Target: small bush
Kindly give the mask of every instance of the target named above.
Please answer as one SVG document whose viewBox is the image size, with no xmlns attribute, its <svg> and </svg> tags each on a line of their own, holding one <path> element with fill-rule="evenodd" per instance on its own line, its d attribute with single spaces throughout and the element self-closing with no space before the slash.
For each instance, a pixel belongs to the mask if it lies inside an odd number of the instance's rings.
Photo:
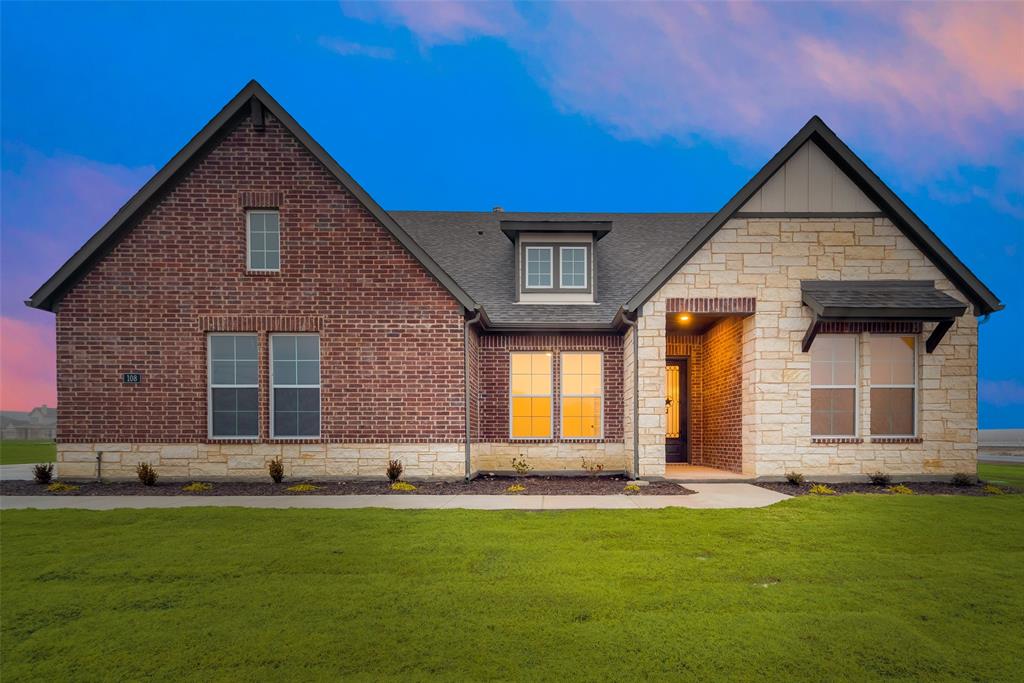
<svg viewBox="0 0 1024 683">
<path fill-rule="evenodd" d="M 824 484 L 814 484 L 809 490 L 810 493 L 816 495 L 833 495 L 837 492 L 833 489 Z"/>
<path fill-rule="evenodd" d="M 801 473 L 795 472 L 788 472 L 785 476 L 788 483 L 798 486 L 803 485 L 805 481 L 805 477 Z"/>
<path fill-rule="evenodd" d="M 192 482 L 182 487 L 181 491 L 192 493 L 206 492 L 213 488 L 212 484 L 201 482 Z"/>
<path fill-rule="evenodd" d="M 273 482 L 279 484 L 283 481 L 284 475 L 283 459 L 279 456 L 270 461 L 268 464 L 268 472 Z"/>
<path fill-rule="evenodd" d="M 888 491 L 893 494 L 902 495 L 913 495 L 914 491 L 910 488 L 902 484 L 898 484 L 888 488 Z"/>
<path fill-rule="evenodd" d="M 386 475 L 389 481 L 393 483 L 399 481 L 404 470 L 403 464 L 397 460 L 389 460 L 386 469 Z"/>
<path fill-rule="evenodd" d="M 973 485 L 975 481 L 975 477 L 969 473 L 963 472 L 957 472 L 952 476 L 951 482 L 954 486 L 961 487 L 965 487 Z"/>
<path fill-rule="evenodd" d="M 516 483 L 511 485 L 506 488 L 506 493 L 519 493 L 525 491 L 526 487 L 521 484 Z"/>
<path fill-rule="evenodd" d="M 62 482 L 53 482 L 47 486 L 47 491 L 53 493 L 66 493 L 78 490 L 79 486 L 67 484 Z"/>
<path fill-rule="evenodd" d="M 641 492 L 641 487 L 633 483 L 625 485 L 624 490 L 626 494 L 637 494 Z"/>
<path fill-rule="evenodd" d="M 53 463 L 48 463 L 46 464 L 36 464 L 33 469 L 33 475 L 34 479 L 37 484 L 48 484 L 52 480 L 53 472 Z"/>
<path fill-rule="evenodd" d="M 405 482 L 396 481 L 389 486 L 392 491 L 411 492 L 416 490 L 416 486 Z"/>
<path fill-rule="evenodd" d="M 533 468 L 521 454 L 519 458 L 513 457 L 512 462 L 512 467 L 517 477 L 522 477 L 528 475 Z"/>
<path fill-rule="evenodd" d="M 139 480 L 144 486 L 154 486 L 158 480 L 158 475 L 154 467 L 148 463 L 141 462 L 137 464 L 136 473 Z"/>
<path fill-rule="evenodd" d="M 984 487 L 984 493 L 992 495 L 1003 495 L 1007 492 L 1005 490 L 999 487 L 992 484 L 986 484 Z"/>
<path fill-rule="evenodd" d="M 293 485 L 287 488 L 286 491 L 294 493 L 305 493 L 314 491 L 319 490 L 320 487 L 311 484 L 305 483 Z"/>
<path fill-rule="evenodd" d="M 888 486 L 891 482 L 891 476 L 878 470 L 878 472 L 868 474 L 871 484 L 878 486 Z"/>
<path fill-rule="evenodd" d="M 601 463 L 589 462 L 585 457 L 581 459 L 582 468 L 592 477 L 596 477 L 602 473 L 605 466 Z"/>
</svg>

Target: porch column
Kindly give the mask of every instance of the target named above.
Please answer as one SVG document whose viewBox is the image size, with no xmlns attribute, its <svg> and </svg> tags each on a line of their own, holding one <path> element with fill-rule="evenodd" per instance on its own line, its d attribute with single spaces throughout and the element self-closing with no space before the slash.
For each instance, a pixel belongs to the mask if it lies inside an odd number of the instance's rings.
<svg viewBox="0 0 1024 683">
<path fill-rule="evenodd" d="M 664 300 L 647 302 L 643 307 L 643 314 L 638 321 L 639 339 L 639 453 L 640 477 L 663 477 L 665 473 L 665 444 L 666 422 L 665 402 L 666 324 L 666 304 Z"/>
</svg>

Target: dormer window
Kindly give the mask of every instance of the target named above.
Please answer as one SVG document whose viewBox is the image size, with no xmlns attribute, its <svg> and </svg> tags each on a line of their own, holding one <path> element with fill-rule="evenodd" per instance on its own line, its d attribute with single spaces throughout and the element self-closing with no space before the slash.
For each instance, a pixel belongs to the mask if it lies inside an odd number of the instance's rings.
<svg viewBox="0 0 1024 683">
<path fill-rule="evenodd" d="M 553 248 L 549 246 L 525 246 L 526 279 L 525 288 L 532 288 L 551 289 L 553 281 Z"/>
<path fill-rule="evenodd" d="M 501 229 L 515 245 L 516 301 L 523 304 L 594 304 L 597 278 L 594 259 L 596 243 L 610 231 L 612 226 L 610 221 L 524 221 L 502 220 Z"/>
<path fill-rule="evenodd" d="M 587 246 L 561 246 L 560 250 L 560 286 L 565 289 L 587 289 Z"/>
</svg>

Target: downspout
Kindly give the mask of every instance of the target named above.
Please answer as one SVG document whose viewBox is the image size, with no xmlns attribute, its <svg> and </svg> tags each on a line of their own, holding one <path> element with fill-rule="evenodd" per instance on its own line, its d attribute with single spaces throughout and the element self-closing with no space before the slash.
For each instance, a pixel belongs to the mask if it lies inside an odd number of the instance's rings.
<svg viewBox="0 0 1024 683">
<path fill-rule="evenodd" d="M 636 319 L 631 320 L 624 315 L 623 322 L 633 330 L 633 434 L 633 479 L 639 479 L 639 426 L 638 422 L 639 412 L 638 408 L 639 402 L 638 352 L 639 348 L 638 339 L 638 328 Z M 639 312 L 637 312 L 635 317 L 639 318 Z"/>
<path fill-rule="evenodd" d="M 470 326 L 480 321 L 481 317 L 481 310 L 477 309 L 476 315 L 471 319 L 464 320 L 464 386 L 465 408 L 465 452 L 464 475 L 467 482 L 470 478 L 471 474 L 471 402 L 470 395 L 469 356 L 468 352 L 469 334 Z"/>
</svg>

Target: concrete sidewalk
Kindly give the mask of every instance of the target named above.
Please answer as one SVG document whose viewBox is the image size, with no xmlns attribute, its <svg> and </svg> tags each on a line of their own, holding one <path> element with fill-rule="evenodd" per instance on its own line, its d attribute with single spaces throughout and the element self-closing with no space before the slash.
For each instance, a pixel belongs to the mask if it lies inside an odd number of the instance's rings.
<svg viewBox="0 0 1024 683">
<path fill-rule="evenodd" d="M 35 464 L 20 464 L 16 465 L 4 465 L 0 466 L 0 480 L 32 480 L 34 476 L 33 472 Z"/>
<path fill-rule="evenodd" d="M 701 509 L 750 508 L 764 507 L 785 499 L 789 496 L 748 484 L 687 484 L 696 494 L 683 496 L 571 495 L 556 496 L 518 495 L 345 495 L 229 496 L 7 496 L 0 498 L 0 509 L 56 509 L 65 508 L 97 510 L 156 508 L 217 507 L 336 509 L 372 508 L 415 509 L 534 510 L 605 509 L 656 509 L 673 507 Z"/>
</svg>

